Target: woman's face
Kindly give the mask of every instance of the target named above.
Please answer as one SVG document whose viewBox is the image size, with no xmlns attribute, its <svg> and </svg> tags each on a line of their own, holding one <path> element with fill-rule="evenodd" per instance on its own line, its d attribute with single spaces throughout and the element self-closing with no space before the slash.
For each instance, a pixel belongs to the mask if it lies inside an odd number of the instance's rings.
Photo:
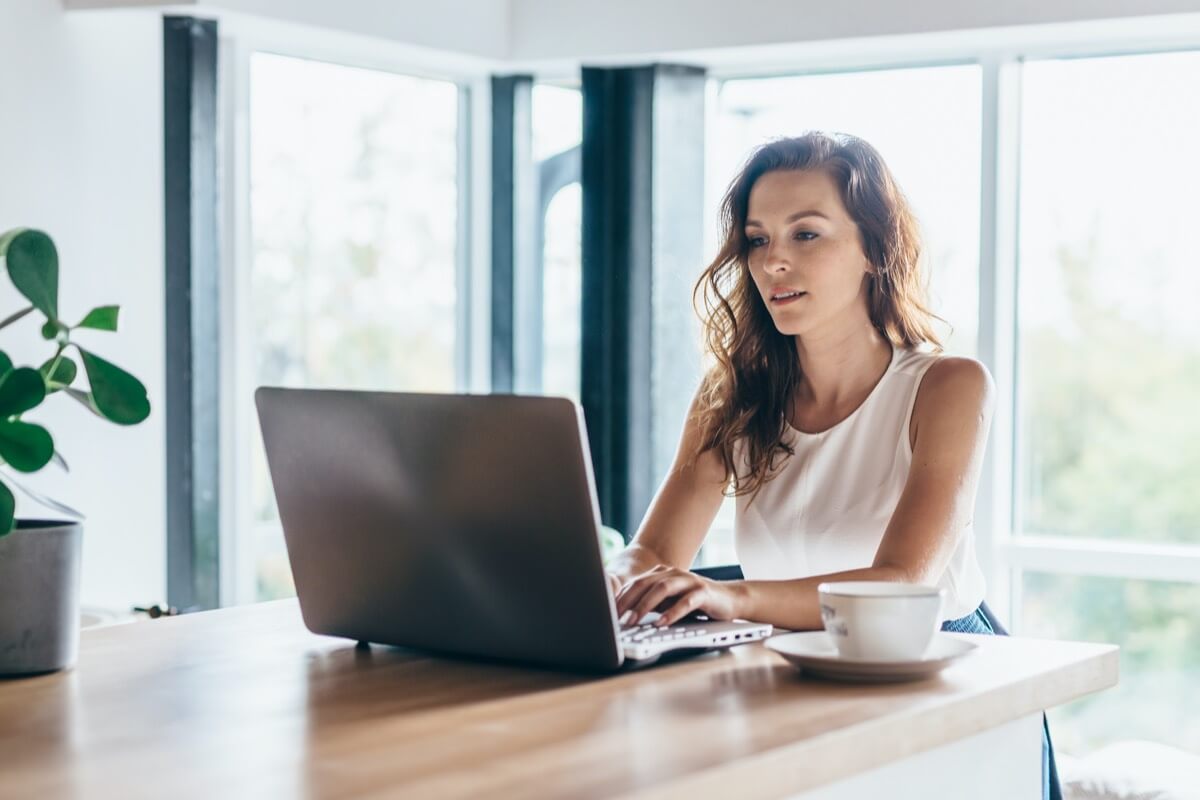
<svg viewBox="0 0 1200 800">
<path fill-rule="evenodd" d="M 868 319 L 865 276 L 872 268 L 863 251 L 858 228 L 843 205 L 837 185 L 828 173 L 820 169 L 775 171 L 764 174 L 754 183 L 749 196 L 745 234 L 748 245 L 748 266 L 759 293 L 779 332 L 791 336 L 834 331 Z M 799 296 L 780 296 L 799 291 Z"/>
</svg>

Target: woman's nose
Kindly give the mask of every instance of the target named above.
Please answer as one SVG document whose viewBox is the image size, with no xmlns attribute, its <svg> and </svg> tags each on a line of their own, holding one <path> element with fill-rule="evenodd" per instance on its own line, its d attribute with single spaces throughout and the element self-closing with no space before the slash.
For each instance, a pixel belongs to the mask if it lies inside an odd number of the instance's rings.
<svg viewBox="0 0 1200 800">
<path fill-rule="evenodd" d="M 791 264 L 781 250 L 770 244 L 768 247 L 764 265 L 765 269 L 770 272 L 776 272 L 790 268 Z"/>
</svg>

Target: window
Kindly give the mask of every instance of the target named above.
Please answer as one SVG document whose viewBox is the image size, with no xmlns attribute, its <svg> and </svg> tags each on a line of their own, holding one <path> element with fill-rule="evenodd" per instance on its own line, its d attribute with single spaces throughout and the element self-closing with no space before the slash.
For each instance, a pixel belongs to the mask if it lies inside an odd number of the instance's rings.
<svg viewBox="0 0 1200 800">
<path fill-rule="evenodd" d="M 542 373 L 542 392 L 548 395 L 566 396 L 580 403 L 581 387 L 581 296 L 582 292 L 581 251 L 581 225 L 582 203 L 580 183 L 575 181 L 559 190 L 551 200 L 544 215 L 543 270 L 543 328 L 544 343 Z"/>
<path fill-rule="evenodd" d="M 1017 479 L 1016 483 L 1017 561 L 1057 547 L 1059 567 L 1074 573 L 1083 557 L 1120 548 L 1142 574 L 1119 576 L 1133 567 L 1116 557 L 1105 567 L 1111 577 L 1074 576 L 1027 569 L 1021 579 L 1020 633 L 1113 642 L 1123 645 L 1120 687 L 1050 713 L 1067 746 L 1089 748 L 1115 739 L 1144 737 L 1200 750 L 1200 709 L 1192 689 L 1200 678 L 1200 584 L 1148 579 L 1176 574 L 1179 558 L 1200 558 L 1200 416 L 1200 341 L 1195 332 L 1195 303 L 1200 291 L 1193 232 L 1200 207 L 1194 188 L 1200 177 L 1200 106 L 1179 99 L 1194 96 L 1200 83 L 1200 52 L 1028 62 L 1022 68 L 1018 336 Z M 1055 558 L 1042 554 L 1037 562 L 1042 570 L 1054 567 Z"/>
<path fill-rule="evenodd" d="M 935 67 L 732 80 L 718 84 L 706 164 L 707 252 L 714 255 L 719 245 L 718 207 L 726 188 L 753 148 L 771 139 L 816 130 L 846 132 L 863 138 L 879 150 L 913 205 L 924 234 L 933 311 L 948 321 L 953 328 L 939 327 L 949 353 L 975 355 L 978 319 L 978 271 L 980 200 L 981 71 L 977 64 Z M 699 559 L 701 565 L 736 562 L 732 544 L 734 500 L 725 500 Z M 679 391 L 694 391 L 694 384 Z"/>
<path fill-rule="evenodd" d="M 1200 584 L 1052 574 L 1028 571 L 1023 577 L 1020 633 L 1027 636 L 1115 643 L 1122 647 L 1119 686 L 1049 712 L 1056 747 L 1068 753 L 1086 753 L 1111 742 L 1128 739 L 1157 739 L 1200 753 L 1200 710 L 1194 692 L 1200 681 Z"/>
<path fill-rule="evenodd" d="M 1200 87 L 1200 52 L 1029 63 L 1024 67 L 1019 276 L 1020 518 L 1024 534 L 1200 543 L 1200 507 L 1194 489 L 1200 482 L 1200 337 L 1195 332 L 1200 284 L 1194 245 L 1194 224 L 1200 213 L 1195 184 L 1200 177 L 1200 104 L 1176 102 Z"/>
<path fill-rule="evenodd" d="M 456 284 L 458 87 L 453 83 L 255 52 L 250 59 L 250 221 L 252 233 L 248 312 L 238 344 L 251 353 L 253 384 L 417 391 L 455 391 L 458 290 Z M 240 544 L 253 566 L 256 598 L 261 600 L 290 595 L 293 590 L 260 438 L 255 434 L 242 446 L 254 449 L 249 462 L 253 542 Z M 250 387 L 244 387 L 237 402 L 249 404 Z M 239 413 L 254 414 L 247 404 Z"/>
<path fill-rule="evenodd" d="M 580 402 L 581 318 L 582 277 L 581 250 L 582 201 L 578 156 L 582 133 L 582 103 L 579 88 L 536 83 L 532 92 L 532 118 L 533 156 L 545 196 L 541 197 L 542 221 L 542 339 L 541 390 L 544 394 L 564 396 Z"/>
</svg>

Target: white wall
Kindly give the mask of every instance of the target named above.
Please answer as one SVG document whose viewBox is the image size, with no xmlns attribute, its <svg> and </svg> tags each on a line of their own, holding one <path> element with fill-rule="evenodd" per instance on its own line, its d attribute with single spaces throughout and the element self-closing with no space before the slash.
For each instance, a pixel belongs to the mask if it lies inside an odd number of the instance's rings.
<svg viewBox="0 0 1200 800">
<path fill-rule="evenodd" d="M 69 8 L 169 6 L 183 12 L 220 14 L 230 12 L 373 36 L 411 45 L 528 65 L 543 61 L 625 58 L 651 59 L 700 51 L 957 30 L 972 30 L 1170 14 L 1200 13 L 1200 0 L 905 0 L 845 0 L 836 3 L 813 0 L 501 0 L 186 0 L 61 0 Z"/>
<path fill-rule="evenodd" d="M 287 21 L 322 29 L 369 35 L 415 46 L 488 58 L 505 58 L 508 54 L 511 40 L 510 17 L 510 0 L 188 0 L 172 2 L 167 0 L 61 0 L 69 9 L 129 6 L 167 6 L 178 12 L 221 15 L 227 13 L 251 15 L 275 21 Z"/>
<path fill-rule="evenodd" d="M 524 62 L 559 59 L 584 60 L 621 56 L 653 58 L 672 53 L 820 41 L 1105 19 L 1200 12 L 1200 0 L 1004 0 L 997 2 L 953 0 L 844 0 L 835 3 L 816 0 L 609 0 L 512 0 L 512 42 L 508 57 Z"/>
<path fill-rule="evenodd" d="M 114 303 L 122 305 L 121 331 L 117 334 L 93 333 L 80 336 L 101 355 L 128 369 L 147 385 L 154 411 L 141 427 L 121 428 L 97 419 L 66 397 L 54 396 L 27 418 L 47 425 L 71 468 L 69 476 L 52 466 L 26 482 L 86 513 L 82 602 L 114 608 L 165 600 L 165 541 L 163 281 L 161 14 L 147 11 L 65 14 L 56 0 L 6 0 L 0 4 L 0 231 L 19 226 L 43 228 L 54 237 L 60 252 L 60 310 L 69 321 L 97 305 Z M 0 346 L 19 363 L 39 364 L 54 352 L 40 337 L 31 317 L 0 332 Z M 0 318 L 24 304 L 5 276 L 0 277 Z M 18 515 L 26 517 L 49 516 L 40 507 L 19 498 Z"/>
</svg>

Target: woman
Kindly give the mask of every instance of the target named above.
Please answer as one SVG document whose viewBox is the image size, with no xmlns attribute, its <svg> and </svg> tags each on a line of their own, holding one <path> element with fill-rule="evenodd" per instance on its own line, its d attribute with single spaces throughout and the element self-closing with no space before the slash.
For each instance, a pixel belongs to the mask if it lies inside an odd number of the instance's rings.
<svg viewBox="0 0 1200 800">
<path fill-rule="evenodd" d="M 945 588 L 944 629 L 993 633 L 981 607 L 986 585 L 974 551 L 973 507 L 996 391 L 987 369 L 974 359 L 944 356 L 924 300 L 917 221 L 877 150 L 855 136 L 811 133 L 762 145 L 753 153 L 726 193 L 722 207 L 724 244 L 697 284 L 696 295 L 703 295 L 706 349 L 714 359 L 691 404 L 674 465 L 657 493 L 632 543 L 609 564 L 623 624 L 659 610 L 658 625 L 668 625 L 695 611 L 720 619 L 748 619 L 794 630 L 821 628 L 816 585 L 830 580 L 881 580 L 934 584 Z M 736 497 L 735 542 L 745 581 L 712 581 L 688 571 L 730 484 Z"/>
</svg>

